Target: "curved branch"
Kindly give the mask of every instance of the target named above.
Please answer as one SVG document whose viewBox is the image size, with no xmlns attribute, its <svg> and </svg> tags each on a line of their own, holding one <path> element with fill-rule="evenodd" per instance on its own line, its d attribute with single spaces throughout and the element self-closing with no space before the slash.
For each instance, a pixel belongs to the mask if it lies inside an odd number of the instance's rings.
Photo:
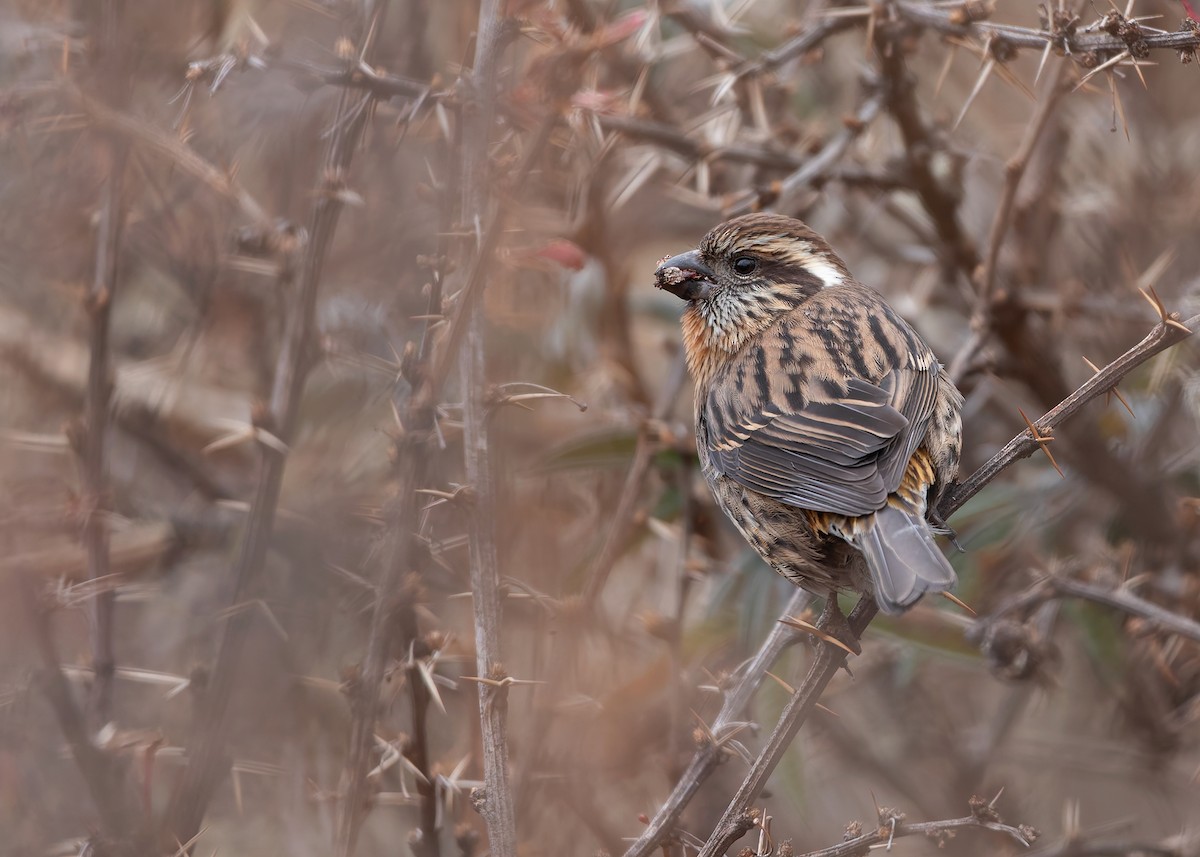
<svg viewBox="0 0 1200 857">
<path fill-rule="evenodd" d="M 1045 436 L 1050 430 L 1064 422 L 1095 398 L 1115 388 L 1125 376 L 1154 356 L 1189 337 L 1200 325 L 1200 314 L 1181 323 L 1173 317 L 1164 318 L 1146 337 L 1096 374 L 1054 408 L 1032 424 L 1040 436 Z M 1029 457 L 1040 445 L 1032 431 L 1027 429 L 1016 436 L 964 481 L 951 486 L 938 505 L 938 513 L 946 520 L 1004 470 L 1017 461 Z"/>
</svg>

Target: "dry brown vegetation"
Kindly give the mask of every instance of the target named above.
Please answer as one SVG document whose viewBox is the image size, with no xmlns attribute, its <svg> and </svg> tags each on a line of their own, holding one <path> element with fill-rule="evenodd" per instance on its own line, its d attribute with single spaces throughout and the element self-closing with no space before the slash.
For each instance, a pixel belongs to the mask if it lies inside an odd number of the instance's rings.
<svg viewBox="0 0 1200 857">
<path fill-rule="evenodd" d="M 1200 388 L 1195 377 L 1200 271 L 1196 23 L 1175 0 L 1138 0 L 1127 8 L 975 2 L 487 0 L 6 0 L 0 29 L 0 854 L 195 854 L 632 855 L 866 853 L 870 850 L 1187 857 L 1200 849 Z M 656 258 L 687 248 L 724 216 L 763 207 L 803 217 L 927 336 L 966 393 L 963 487 L 942 504 L 966 552 L 953 554 L 970 614 L 941 600 L 869 625 L 855 658 L 778 619 L 811 613 L 807 598 L 755 561 L 715 508 L 697 472 L 673 298 L 650 288 Z"/>
</svg>

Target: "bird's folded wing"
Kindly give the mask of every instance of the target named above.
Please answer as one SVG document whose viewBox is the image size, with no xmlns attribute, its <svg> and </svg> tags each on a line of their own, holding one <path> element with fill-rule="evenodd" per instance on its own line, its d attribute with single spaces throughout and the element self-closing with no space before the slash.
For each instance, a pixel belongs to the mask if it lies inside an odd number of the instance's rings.
<svg viewBox="0 0 1200 857">
<path fill-rule="evenodd" d="M 883 506 L 889 493 L 899 486 L 906 464 L 924 437 L 937 391 L 937 371 L 907 368 L 895 369 L 877 384 L 854 378 L 842 382 L 842 392 L 831 396 L 828 385 L 806 384 L 805 388 L 822 392 L 802 399 L 799 408 L 781 409 L 772 402 L 755 403 L 752 408 L 716 407 L 711 398 L 704 408 L 708 449 L 715 470 L 745 487 L 789 504 L 814 511 L 851 516 L 870 514 Z"/>
</svg>

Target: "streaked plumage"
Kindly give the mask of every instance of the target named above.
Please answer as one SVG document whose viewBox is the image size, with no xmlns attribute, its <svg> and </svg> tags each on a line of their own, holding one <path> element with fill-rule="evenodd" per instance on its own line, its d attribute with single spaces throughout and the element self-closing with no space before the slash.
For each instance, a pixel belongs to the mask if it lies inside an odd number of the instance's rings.
<svg viewBox="0 0 1200 857">
<path fill-rule="evenodd" d="M 925 592 L 945 591 L 955 584 L 955 574 L 936 545 L 926 514 L 958 469 L 962 398 L 921 336 L 874 291 L 858 283 L 821 237 L 798 220 L 756 213 L 720 225 L 704 238 L 698 249 L 662 261 L 656 273 L 656 284 L 688 301 L 682 320 L 686 357 L 696 385 L 695 407 L 697 443 L 702 469 L 720 505 L 756 551 L 781 574 L 818 594 L 846 588 L 873 592 L 881 609 L 895 614 L 912 605 Z M 847 543 L 864 553 L 870 580 L 854 579 Z"/>
</svg>

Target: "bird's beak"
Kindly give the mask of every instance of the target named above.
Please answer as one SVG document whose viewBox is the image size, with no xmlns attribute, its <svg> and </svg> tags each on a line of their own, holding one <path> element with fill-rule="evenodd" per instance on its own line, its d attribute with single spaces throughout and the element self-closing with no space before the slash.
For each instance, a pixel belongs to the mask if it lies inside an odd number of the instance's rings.
<svg viewBox="0 0 1200 857">
<path fill-rule="evenodd" d="M 715 276 L 711 269 L 702 261 L 698 250 L 692 250 L 685 253 L 664 259 L 659 265 L 655 273 L 655 284 L 657 288 L 664 289 L 687 301 L 703 300 L 709 296 L 715 287 Z"/>
</svg>

